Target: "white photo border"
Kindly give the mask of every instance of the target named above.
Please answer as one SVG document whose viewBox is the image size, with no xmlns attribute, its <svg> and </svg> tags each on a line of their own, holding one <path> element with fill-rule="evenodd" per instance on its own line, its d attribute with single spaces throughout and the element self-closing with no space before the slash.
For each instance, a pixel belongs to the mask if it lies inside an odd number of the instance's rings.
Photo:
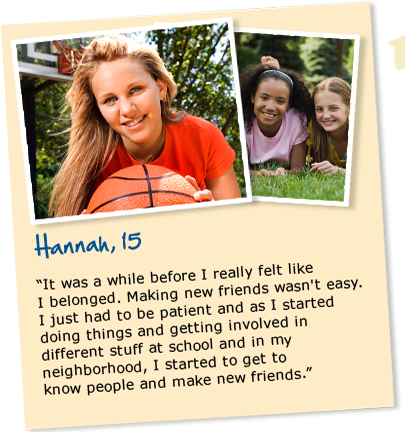
<svg viewBox="0 0 405 432">
<path fill-rule="evenodd" d="M 251 200 L 255 201 L 300 204 L 318 205 L 344 207 L 348 207 L 349 203 L 351 176 L 353 141 L 355 122 L 355 112 L 357 88 L 358 69 L 359 61 L 360 37 L 359 35 L 328 33 L 310 32 L 290 31 L 239 27 L 235 27 L 234 30 L 237 33 L 248 33 L 278 35 L 293 36 L 316 37 L 330 39 L 345 39 L 354 40 L 354 50 L 352 82 L 351 89 L 352 87 L 349 119 L 350 123 L 348 140 L 347 159 L 344 199 L 342 202 L 337 201 L 315 200 L 306 199 L 284 198 L 269 197 L 253 196 Z M 246 140 L 245 134 L 240 136 Z M 246 147 L 246 141 L 242 144 Z"/>
<path fill-rule="evenodd" d="M 210 20 L 200 20 L 166 24 L 162 23 L 146 26 L 107 29 L 99 31 L 63 34 L 31 38 L 15 39 L 11 41 L 13 56 L 13 65 L 21 139 L 23 150 L 24 164 L 29 210 L 31 225 L 39 225 L 64 222 L 89 220 L 131 215 L 203 208 L 237 204 L 252 203 L 252 197 L 249 173 L 248 158 L 246 149 L 243 122 L 242 106 L 239 87 L 239 83 L 234 36 L 233 22 L 232 18 L 219 18 Z M 246 189 L 246 197 L 226 200 L 205 202 L 197 204 L 185 204 L 151 208 L 99 213 L 85 216 L 81 215 L 42 219 L 36 219 L 34 209 L 34 198 L 32 192 L 29 160 L 22 100 L 17 53 L 17 45 L 24 44 L 57 40 L 99 36 L 121 33 L 144 32 L 152 30 L 163 30 L 169 28 L 178 28 L 199 25 L 221 24 L 228 23 L 228 36 L 230 41 L 231 49 L 235 95 L 240 132 L 242 156 Z"/>
</svg>

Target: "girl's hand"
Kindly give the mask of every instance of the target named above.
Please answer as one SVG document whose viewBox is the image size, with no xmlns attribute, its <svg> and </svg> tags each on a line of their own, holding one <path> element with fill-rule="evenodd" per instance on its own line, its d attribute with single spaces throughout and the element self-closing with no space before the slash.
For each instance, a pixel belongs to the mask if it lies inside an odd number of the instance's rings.
<svg viewBox="0 0 405 432">
<path fill-rule="evenodd" d="M 86 214 L 87 209 L 85 209 L 81 212 L 81 216 L 82 215 Z"/>
<path fill-rule="evenodd" d="M 273 175 L 278 175 L 282 176 L 288 173 L 288 171 L 284 169 L 286 168 L 281 167 L 277 168 Z"/>
<path fill-rule="evenodd" d="M 323 172 L 326 174 L 334 174 L 340 171 L 345 172 L 345 170 L 333 165 L 328 161 L 324 161 L 317 163 L 313 163 L 310 170 L 311 172 L 315 171 L 319 172 Z"/>
<path fill-rule="evenodd" d="M 280 67 L 278 60 L 271 56 L 263 56 L 261 59 L 261 63 L 264 64 L 269 64 L 269 65 L 277 68 L 278 70 Z"/>
<path fill-rule="evenodd" d="M 194 194 L 194 198 L 196 201 L 203 202 L 214 201 L 212 194 L 210 190 L 206 189 L 202 191 L 201 190 L 198 185 L 196 181 L 192 176 L 186 175 L 185 177 L 188 182 L 195 188 L 197 192 Z"/>
<path fill-rule="evenodd" d="M 275 171 L 263 169 L 259 171 L 255 171 L 251 170 L 249 174 L 253 177 L 267 177 L 271 176 L 271 177 L 280 175 L 282 176 L 288 173 L 288 171 L 284 169 L 286 168 L 280 167 Z"/>
<path fill-rule="evenodd" d="M 275 174 L 275 172 L 270 170 L 263 169 L 259 171 L 256 171 L 250 170 L 250 175 L 253 177 L 263 177 L 274 176 Z"/>
</svg>

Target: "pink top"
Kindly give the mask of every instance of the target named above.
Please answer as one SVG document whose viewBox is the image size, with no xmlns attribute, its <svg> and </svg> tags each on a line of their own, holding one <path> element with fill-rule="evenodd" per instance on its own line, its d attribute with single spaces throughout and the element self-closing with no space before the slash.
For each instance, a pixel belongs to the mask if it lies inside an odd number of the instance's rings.
<svg viewBox="0 0 405 432">
<path fill-rule="evenodd" d="M 246 134 L 246 139 L 249 152 L 249 162 L 253 164 L 270 161 L 270 160 L 280 162 L 286 166 L 290 166 L 290 155 L 293 146 L 305 141 L 308 135 L 308 130 L 302 131 L 301 124 L 301 120 L 298 113 L 294 108 L 290 108 L 286 113 L 282 121 L 281 127 L 274 137 L 266 137 L 261 131 L 257 122 L 257 118 L 253 118 L 253 124 L 251 132 Z"/>
</svg>

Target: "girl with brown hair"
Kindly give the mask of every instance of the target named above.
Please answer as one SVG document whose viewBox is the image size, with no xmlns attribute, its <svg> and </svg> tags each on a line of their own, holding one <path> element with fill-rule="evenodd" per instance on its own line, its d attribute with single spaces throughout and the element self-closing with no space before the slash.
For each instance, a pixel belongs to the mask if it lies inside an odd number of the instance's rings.
<svg viewBox="0 0 405 432">
<path fill-rule="evenodd" d="M 141 45 L 128 38 L 119 35 L 102 37 L 94 40 L 85 50 L 81 60 L 75 71 L 72 86 L 68 93 L 68 101 L 72 109 L 71 119 L 72 123 L 67 155 L 55 179 L 49 209 L 50 214 L 57 217 L 80 214 L 84 211 L 94 191 L 105 179 L 118 170 L 137 164 L 147 163 L 166 167 L 184 176 L 196 189 L 195 200 L 203 201 L 229 199 L 241 197 L 233 167 L 235 153 L 216 126 L 206 121 L 184 113 L 175 112 L 171 106 L 177 87 L 156 51 L 149 46 Z"/>
<path fill-rule="evenodd" d="M 312 121 L 312 130 L 307 140 L 308 148 L 308 165 L 311 166 L 311 171 L 315 171 L 329 173 L 346 172 L 348 137 L 351 90 L 351 86 L 340 78 L 334 77 L 325 80 L 318 84 L 315 88 L 312 96 L 315 107 L 315 115 Z"/>
</svg>

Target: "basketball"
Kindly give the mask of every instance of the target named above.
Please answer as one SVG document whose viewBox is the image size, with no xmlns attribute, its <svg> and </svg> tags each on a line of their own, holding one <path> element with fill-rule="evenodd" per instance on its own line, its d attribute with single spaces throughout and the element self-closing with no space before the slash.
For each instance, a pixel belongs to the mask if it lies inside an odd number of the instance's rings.
<svg viewBox="0 0 405 432">
<path fill-rule="evenodd" d="M 143 208 L 149 208 L 194 203 L 196 202 L 193 197 L 196 192 L 195 188 L 182 176 L 166 168 L 153 165 L 142 164 L 129 167 L 116 172 L 105 180 L 96 190 L 91 199 L 87 209 L 86 214 Z"/>
</svg>

